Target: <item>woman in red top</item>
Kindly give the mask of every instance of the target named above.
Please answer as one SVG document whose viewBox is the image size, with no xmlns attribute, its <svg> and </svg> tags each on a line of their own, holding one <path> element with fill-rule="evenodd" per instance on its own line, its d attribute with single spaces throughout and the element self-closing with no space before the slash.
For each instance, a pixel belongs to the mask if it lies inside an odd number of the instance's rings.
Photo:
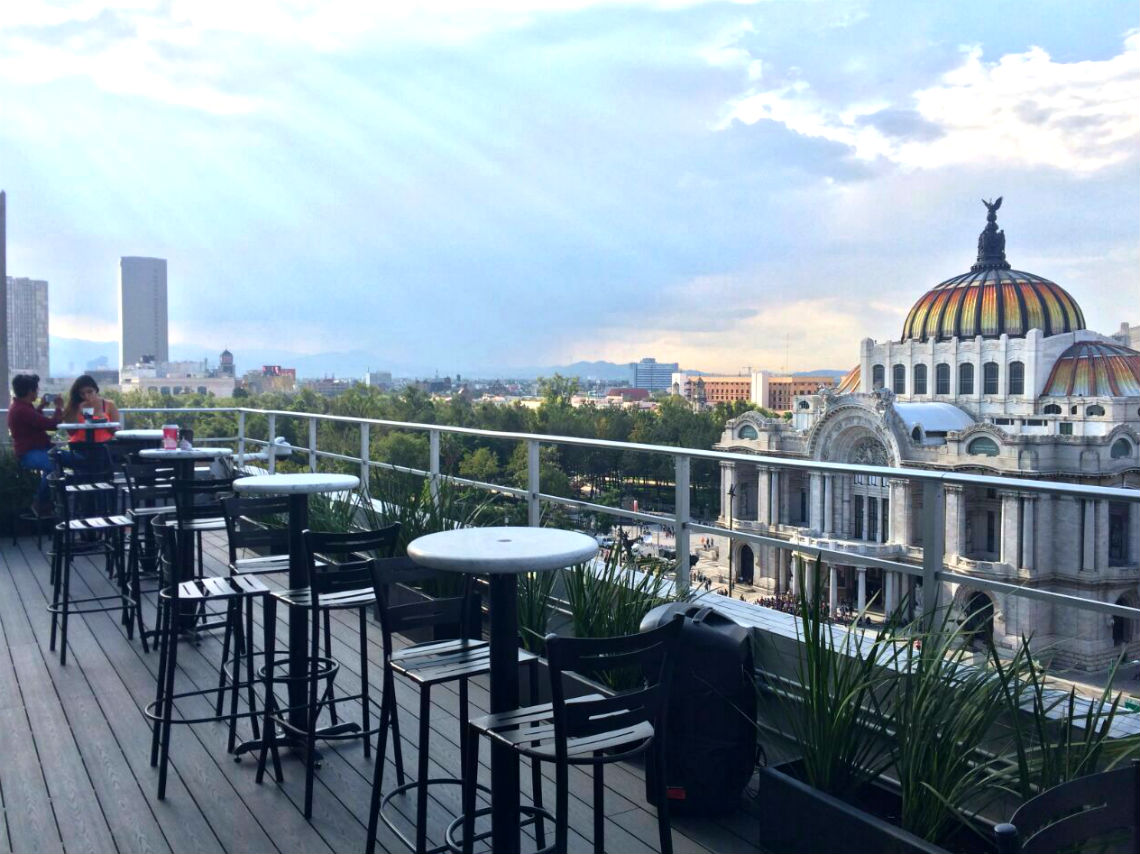
<svg viewBox="0 0 1140 854">
<path fill-rule="evenodd" d="M 85 423 L 89 421 L 98 421 L 119 422 L 119 413 L 114 402 L 100 397 L 98 385 L 90 375 L 81 375 L 74 382 L 69 392 L 67 405 L 63 412 L 63 421 L 69 423 Z M 111 440 L 115 432 L 109 429 L 105 430 L 100 429 L 93 432 L 90 441 L 103 442 Z M 72 431 L 71 441 L 85 441 L 84 431 Z"/>
</svg>

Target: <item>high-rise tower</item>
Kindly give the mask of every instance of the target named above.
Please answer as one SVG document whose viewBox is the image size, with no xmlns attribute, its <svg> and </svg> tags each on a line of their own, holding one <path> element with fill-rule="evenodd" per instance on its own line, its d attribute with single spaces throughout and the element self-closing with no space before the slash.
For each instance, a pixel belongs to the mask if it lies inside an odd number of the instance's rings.
<svg viewBox="0 0 1140 854">
<path fill-rule="evenodd" d="M 45 380 L 49 375 L 49 331 L 48 286 L 47 281 L 7 276 L 7 290 L 8 296 L 6 308 L 8 337 L 8 365 L 11 373 L 35 373 Z"/>
<path fill-rule="evenodd" d="M 120 261 L 120 369 L 137 363 L 147 356 L 158 362 L 169 361 L 168 339 L 167 284 L 167 263 L 165 259 L 138 257 L 122 257 Z"/>
</svg>

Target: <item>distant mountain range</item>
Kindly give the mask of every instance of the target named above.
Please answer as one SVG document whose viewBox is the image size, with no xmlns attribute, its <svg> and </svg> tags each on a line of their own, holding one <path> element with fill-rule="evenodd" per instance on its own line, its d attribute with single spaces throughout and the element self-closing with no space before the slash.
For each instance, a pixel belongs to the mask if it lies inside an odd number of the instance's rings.
<svg viewBox="0 0 1140 854">
<path fill-rule="evenodd" d="M 238 374 L 262 365 L 273 364 L 296 368 L 298 377 L 321 377 L 332 376 L 348 378 L 364 377 L 366 370 L 390 371 L 394 377 L 426 378 L 436 375 L 437 369 L 429 364 L 394 363 L 360 350 L 304 355 L 277 350 L 257 349 L 248 350 L 236 349 L 234 353 Z M 459 370 L 460 375 L 479 379 L 494 378 L 527 380 L 554 374 L 615 382 L 628 382 L 631 378 L 630 365 L 601 361 L 578 361 L 567 365 L 473 367 Z M 114 341 L 95 341 L 52 336 L 50 340 L 51 368 L 52 375 L 58 377 L 74 376 L 87 369 L 100 366 L 116 368 L 118 359 L 118 343 Z M 218 354 L 203 354 L 199 348 L 175 346 L 170 354 L 173 359 L 192 360 L 208 359 L 211 365 L 217 365 Z M 826 369 L 799 372 L 795 375 L 844 375 L 846 371 Z"/>
</svg>

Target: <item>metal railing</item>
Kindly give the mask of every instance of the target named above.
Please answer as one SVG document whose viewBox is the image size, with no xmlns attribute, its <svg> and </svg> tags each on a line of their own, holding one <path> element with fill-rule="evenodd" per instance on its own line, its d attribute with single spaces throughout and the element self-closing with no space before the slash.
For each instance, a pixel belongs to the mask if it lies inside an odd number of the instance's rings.
<svg viewBox="0 0 1140 854">
<path fill-rule="evenodd" d="M 373 468 L 427 477 L 436 496 L 441 478 L 440 439 L 445 435 L 527 443 L 527 485 L 525 489 L 465 478 L 447 476 L 454 483 L 525 500 L 528 525 L 539 525 L 543 503 L 596 512 L 627 521 L 672 525 L 677 557 L 675 584 L 681 591 L 690 588 L 690 541 L 693 534 L 730 536 L 730 540 L 789 549 L 812 559 L 818 557 L 857 567 L 873 567 L 922 580 L 924 595 L 924 612 L 932 616 L 938 604 L 939 582 L 965 583 L 971 587 L 1140 621 L 1140 608 L 981 577 L 949 568 L 945 564 L 945 487 L 949 485 L 1140 504 L 1140 490 L 916 469 L 839 463 L 555 435 L 495 431 L 473 428 L 279 410 L 266 410 L 238 407 L 206 408 L 144 408 L 120 410 L 126 423 L 132 415 L 191 413 L 234 414 L 238 435 L 220 440 L 236 442 L 240 455 L 250 446 L 266 447 L 278 433 L 278 419 L 297 419 L 307 422 L 307 446 L 290 446 L 307 455 L 309 469 L 315 471 L 323 458 L 358 465 L 362 482 L 368 483 Z M 792 542 L 783 537 L 700 522 L 692 518 L 690 500 L 691 467 L 694 459 L 813 473 L 838 473 L 916 482 L 922 486 L 921 528 L 923 536 L 921 565 L 815 544 Z M 543 445 L 566 446 L 669 456 L 674 460 L 675 482 L 674 508 L 671 514 L 641 512 L 540 492 L 540 450 Z M 370 459 L 370 437 L 372 428 L 426 433 L 429 439 L 429 466 L 426 470 Z M 319 449 L 317 425 L 322 422 L 354 426 L 360 433 L 358 456 Z M 266 440 L 247 435 L 247 416 L 266 418 Z M 270 453 L 266 465 L 271 473 L 276 469 L 276 457 Z"/>
</svg>

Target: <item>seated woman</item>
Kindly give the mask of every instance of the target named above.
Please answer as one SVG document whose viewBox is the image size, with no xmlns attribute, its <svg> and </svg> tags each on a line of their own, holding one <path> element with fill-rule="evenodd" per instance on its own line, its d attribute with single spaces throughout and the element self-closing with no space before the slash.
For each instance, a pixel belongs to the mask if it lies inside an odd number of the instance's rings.
<svg viewBox="0 0 1140 854">
<path fill-rule="evenodd" d="M 100 397 L 97 382 L 89 375 L 81 375 L 73 383 L 68 394 L 62 418 L 63 423 L 78 423 L 119 422 L 119 412 L 114 402 Z M 89 443 L 104 443 L 114 438 L 114 428 L 88 430 L 72 430 L 69 435 L 75 459 L 73 467 L 80 471 L 91 474 L 102 474 L 111 468 L 111 458 L 104 446 L 94 450 Z"/>
<path fill-rule="evenodd" d="M 48 452 L 52 447 L 51 434 L 60 420 L 60 406 L 56 406 L 54 414 L 49 417 L 42 413 L 49 401 L 45 395 L 36 406 L 36 399 L 39 389 L 39 376 L 34 374 L 17 374 L 12 381 L 13 400 L 8 413 L 8 425 L 13 441 L 13 450 L 21 468 L 40 471 L 41 479 L 32 508 L 38 515 L 49 516 L 52 510 L 47 475 L 54 467 Z"/>
<path fill-rule="evenodd" d="M 98 383 L 89 375 L 81 375 L 72 384 L 63 413 L 63 421 L 69 423 L 106 422 L 119 422 L 119 412 L 113 401 L 100 397 Z M 71 441 L 76 442 L 86 441 L 103 442 L 111 440 L 114 435 L 114 429 L 95 429 L 90 438 L 84 435 L 88 431 L 71 431 Z"/>
</svg>

